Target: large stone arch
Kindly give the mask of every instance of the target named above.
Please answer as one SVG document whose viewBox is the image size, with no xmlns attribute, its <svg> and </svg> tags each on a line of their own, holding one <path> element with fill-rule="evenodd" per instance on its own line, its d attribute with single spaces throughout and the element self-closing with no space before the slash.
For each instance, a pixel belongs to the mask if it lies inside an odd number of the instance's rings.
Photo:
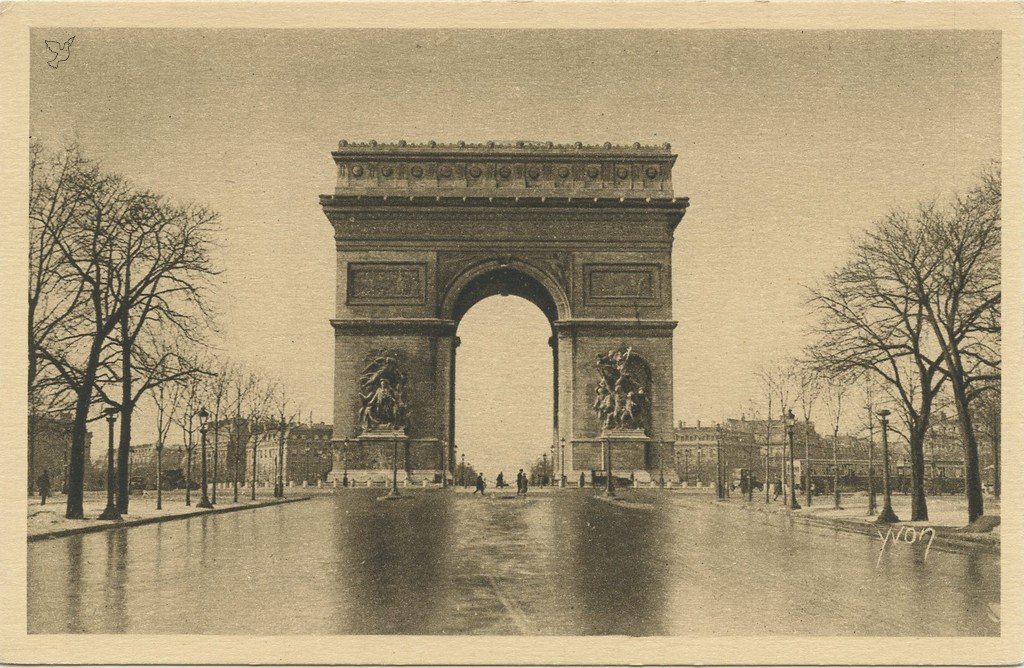
<svg viewBox="0 0 1024 668">
<path fill-rule="evenodd" d="M 672 441 L 672 343 L 671 254 L 673 233 L 689 202 L 672 196 L 671 170 L 676 158 L 669 147 L 559 146 L 549 143 L 465 145 L 351 144 L 343 141 L 332 155 L 339 171 L 335 192 L 320 199 L 333 228 L 338 261 L 335 336 L 334 440 L 338 445 L 335 474 L 347 467 L 352 479 L 389 466 L 391 448 L 400 443 L 401 467 L 414 483 L 442 481 L 454 471 L 454 392 L 458 321 L 475 302 L 494 294 L 517 294 L 538 305 L 551 322 L 555 398 L 551 449 L 556 471 L 574 481 L 581 471 L 601 470 L 604 445 L 617 437 L 615 468 L 650 472 L 659 466 L 655 445 Z M 596 356 L 629 346 L 649 363 L 651 407 L 644 429 L 608 434 L 593 404 L 599 381 Z M 365 381 L 377 382 L 372 360 L 388 360 L 389 392 L 398 381 L 406 410 L 399 426 L 367 409 Z"/>
</svg>

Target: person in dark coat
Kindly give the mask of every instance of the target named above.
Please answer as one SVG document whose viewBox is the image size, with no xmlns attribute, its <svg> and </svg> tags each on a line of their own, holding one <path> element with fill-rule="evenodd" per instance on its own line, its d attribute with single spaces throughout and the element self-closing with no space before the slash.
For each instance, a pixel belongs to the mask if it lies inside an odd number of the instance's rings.
<svg viewBox="0 0 1024 668">
<path fill-rule="evenodd" d="M 50 494 L 51 484 L 50 476 L 48 471 L 45 467 L 37 480 L 37 484 L 41 501 L 41 505 L 45 505 L 46 499 Z"/>
<path fill-rule="evenodd" d="M 506 482 L 505 484 L 503 472 L 499 472 L 499 473 L 496 479 L 496 488 L 502 488 L 506 487 Z"/>
<path fill-rule="evenodd" d="M 476 481 L 475 488 L 473 494 L 479 492 L 483 496 L 485 493 L 485 482 L 482 473 L 478 473 Z"/>
<path fill-rule="evenodd" d="M 584 488 L 586 483 L 586 479 L 585 474 L 581 471 L 579 478 L 579 488 Z"/>
<path fill-rule="evenodd" d="M 521 492 L 524 497 L 527 493 L 528 489 L 528 475 L 521 471 Z"/>
<path fill-rule="evenodd" d="M 517 486 L 517 496 L 523 493 L 525 474 L 522 468 L 518 473 L 516 478 Z"/>
</svg>

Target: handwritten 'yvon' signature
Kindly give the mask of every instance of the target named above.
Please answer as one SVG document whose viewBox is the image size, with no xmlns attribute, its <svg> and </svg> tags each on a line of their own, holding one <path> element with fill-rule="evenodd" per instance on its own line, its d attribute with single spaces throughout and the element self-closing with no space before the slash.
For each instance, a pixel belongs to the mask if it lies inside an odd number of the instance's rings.
<svg viewBox="0 0 1024 668">
<path fill-rule="evenodd" d="M 926 533 L 928 536 L 928 541 L 924 555 L 924 560 L 926 561 L 932 542 L 936 536 L 936 532 L 934 528 L 928 527 L 923 529 L 919 532 L 913 527 L 901 526 L 898 532 L 894 534 L 892 527 L 888 528 L 884 537 L 881 531 L 876 529 L 877 534 L 882 542 L 878 559 L 876 563 L 876 568 L 880 565 L 881 559 L 886 547 L 901 540 L 905 543 L 910 544 L 924 542 Z"/>
</svg>

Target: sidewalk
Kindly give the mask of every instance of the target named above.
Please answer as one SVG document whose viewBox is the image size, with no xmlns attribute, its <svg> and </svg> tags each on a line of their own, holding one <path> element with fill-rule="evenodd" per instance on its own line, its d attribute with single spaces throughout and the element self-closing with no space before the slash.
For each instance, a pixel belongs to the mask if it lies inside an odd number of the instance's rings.
<svg viewBox="0 0 1024 668">
<path fill-rule="evenodd" d="M 893 495 L 892 500 L 893 509 L 901 521 L 891 526 L 894 534 L 899 532 L 901 527 L 912 527 L 917 531 L 930 527 L 936 531 L 935 546 L 957 549 L 967 549 L 998 553 L 1000 546 L 1000 526 L 975 530 L 967 525 L 967 501 L 962 495 L 936 496 L 927 498 L 929 521 L 908 521 L 911 514 L 911 501 L 909 495 Z M 802 509 L 789 511 L 782 502 L 782 497 L 765 505 L 763 492 L 754 494 L 753 501 L 749 502 L 734 491 L 733 496 L 720 506 L 773 514 L 787 514 L 795 520 L 841 530 L 874 535 L 880 530 L 884 535 L 888 529 L 874 524 L 876 517 L 867 515 L 868 498 L 866 492 L 842 495 L 841 509 L 835 510 L 832 495 L 813 496 L 811 508 L 806 508 L 804 495 L 797 497 Z M 987 522 L 998 522 L 1000 515 L 1000 501 L 992 496 L 986 496 L 984 500 Z M 882 494 L 876 496 L 879 512 L 883 503 Z"/>
<path fill-rule="evenodd" d="M 218 490 L 218 502 L 214 509 L 201 509 L 196 506 L 201 498 L 201 491 L 192 491 L 191 506 L 184 505 L 185 490 L 175 490 L 163 493 L 162 510 L 156 510 L 156 492 L 148 491 L 145 495 L 133 496 L 129 503 L 129 513 L 125 514 L 120 522 L 94 519 L 102 513 L 106 505 L 106 492 L 85 492 L 83 507 L 86 520 L 69 520 L 64 517 L 66 497 L 60 494 L 48 498 L 44 507 L 37 496 L 28 498 L 27 537 L 29 542 L 77 534 L 186 518 L 196 515 L 237 511 L 305 500 L 311 498 L 305 491 L 287 489 L 285 499 L 274 498 L 270 488 L 258 488 L 256 501 L 250 500 L 250 490 L 239 488 L 239 503 L 231 503 L 232 493 Z"/>
</svg>

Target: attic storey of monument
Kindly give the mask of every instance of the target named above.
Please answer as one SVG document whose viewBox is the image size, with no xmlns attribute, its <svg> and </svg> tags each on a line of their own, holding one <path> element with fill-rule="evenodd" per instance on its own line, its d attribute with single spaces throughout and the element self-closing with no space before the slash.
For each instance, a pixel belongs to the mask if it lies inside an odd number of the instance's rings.
<svg viewBox="0 0 1024 668">
<path fill-rule="evenodd" d="M 669 146 L 558 145 L 542 142 L 415 145 L 341 142 L 333 154 L 338 176 L 335 192 L 319 199 L 334 230 L 337 255 L 334 439 L 343 443 L 349 476 L 384 467 L 378 436 L 367 430 L 359 384 L 369 354 L 386 349 L 402 360 L 408 416 L 401 438 L 399 465 L 410 480 L 438 481 L 454 469 L 454 394 L 458 322 L 475 302 L 496 294 L 518 295 L 536 304 L 551 322 L 554 398 L 552 439 L 565 442 L 555 466 L 571 477 L 582 471 L 601 470 L 609 423 L 592 407 L 602 376 L 594 360 L 610 351 L 629 350 L 649 368 L 649 387 L 644 387 L 644 428 L 616 441 L 615 470 L 654 471 L 671 451 L 657 444 L 673 441 L 671 256 L 673 233 L 688 208 L 688 199 L 673 197 L 672 170 L 677 158 Z"/>
</svg>

